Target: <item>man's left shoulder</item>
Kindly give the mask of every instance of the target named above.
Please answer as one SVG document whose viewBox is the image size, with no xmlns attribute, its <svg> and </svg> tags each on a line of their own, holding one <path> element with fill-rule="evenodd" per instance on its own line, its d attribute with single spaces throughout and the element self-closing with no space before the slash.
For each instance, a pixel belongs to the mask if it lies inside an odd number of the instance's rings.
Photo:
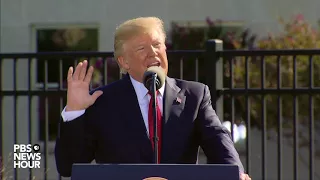
<svg viewBox="0 0 320 180">
<path fill-rule="evenodd" d="M 197 91 L 201 90 L 203 91 L 206 87 L 207 86 L 203 83 L 195 81 L 186 80 L 175 78 L 174 79 L 175 81 L 177 86 L 181 88 L 181 89 L 185 89 L 191 91 Z"/>
</svg>

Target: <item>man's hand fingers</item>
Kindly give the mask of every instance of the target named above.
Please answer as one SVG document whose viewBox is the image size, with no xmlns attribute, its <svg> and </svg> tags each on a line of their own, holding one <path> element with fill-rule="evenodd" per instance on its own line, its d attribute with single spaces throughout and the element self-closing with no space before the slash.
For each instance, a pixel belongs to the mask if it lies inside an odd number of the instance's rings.
<svg viewBox="0 0 320 180">
<path fill-rule="evenodd" d="M 89 84 L 91 80 L 94 68 L 91 66 L 90 66 L 84 80 L 86 82 Z"/>
<path fill-rule="evenodd" d="M 80 78 L 78 79 L 83 81 L 85 77 L 87 69 L 87 64 L 88 64 L 87 60 L 84 60 L 83 63 L 79 77 Z"/>
<path fill-rule="evenodd" d="M 95 102 L 97 98 L 103 94 L 103 91 L 99 90 L 100 91 L 96 91 L 92 94 L 93 102 L 94 103 Z"/>
<path fill-rule="evenodd" d="M 81 61 L 76 67 L 75 71 L 73 75 L 73 80 L 79 80 L 80 73 L 82 68 L 83 63 Z"/>
<path fill-rule="evenodd" d="M 242 173 L 241 175 L 240 173 L 240 180 L 251 180 L 251 179 L 248 174 L 246 174 Z"/>
<path fill-rule="evenodd" d="M 67 80 L 68 82 L 72 81 L 73 67 L 69 67 L 69 68 L 67 76 Z"/>
</svg>

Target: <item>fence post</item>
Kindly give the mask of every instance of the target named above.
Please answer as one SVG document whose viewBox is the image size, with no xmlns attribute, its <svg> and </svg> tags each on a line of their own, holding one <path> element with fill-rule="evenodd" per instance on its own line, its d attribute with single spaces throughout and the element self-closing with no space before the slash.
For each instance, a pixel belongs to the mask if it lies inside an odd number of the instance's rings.
<svg viewBox="0 0 320 180">
<path fill-rule="evenodd" d="M 206 81 L 205 83 L 209 86 L 212 99 L 212 104 L 220 120 L 223 121 L 224 116 L 223 103 L 223 96 L 218 94 L 217 95 L 217 90 L 222 90 L 223 88 L 223 61 L 222 57 L 220 57 L 218 52 L 223 50 L 223 41 L 218 39 L 211 39 L 206 42 L 206 54 L 205 61 Z"/>
<path fill-rule="evenodd" d="M 4 145 L 3 144 L 3 140 L 2 142 L 3 136 L 4 133 L 3 132 L 2 134 L 3 130 L 2 122 L 3 124 L 2 118 L 3 120 L 2 114 L 3 108 L 4 110 L 2 103 L 2 98 L 3 98 L 1 94 L 0 94 L 0 119 L 1 119 L 0 124 L 0 132 L 1 130 L 0 137 L 0 179 L 4 178 L 3 177 L 3 154 L 2 150 Z M 2 93 L 3 89 L 2 88 L 2 77 L 6 76 L 7 75 L 2 76 L 2 71 L 3 73 L 2 69 L 3 65 L 2 67 L 2 58 L 0 53 L 0 93 L 1 93 Z M 0 49 L 1 51 L 1 47 Z"/>
</svg>

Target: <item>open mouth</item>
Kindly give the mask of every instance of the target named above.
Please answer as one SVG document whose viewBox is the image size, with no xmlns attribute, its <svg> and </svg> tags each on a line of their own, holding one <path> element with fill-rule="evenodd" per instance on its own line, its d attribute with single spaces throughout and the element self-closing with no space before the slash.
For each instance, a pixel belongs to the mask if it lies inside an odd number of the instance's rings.
<svg viewBox="0 0 320 180">
<path fill-rule="evenodd" d="M 160 62 L 155 62 L 150 64 L 146 67 L 148 68 L 154 66 L 158 66 L 159 67 L 160 66 Z"/>
</svg>

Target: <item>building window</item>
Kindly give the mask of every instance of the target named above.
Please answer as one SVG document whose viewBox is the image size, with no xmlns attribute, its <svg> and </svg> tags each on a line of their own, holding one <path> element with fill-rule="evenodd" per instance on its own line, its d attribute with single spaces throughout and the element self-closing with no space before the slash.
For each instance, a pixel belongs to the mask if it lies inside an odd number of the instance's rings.
<svg viewBox="0 0 320 180">
<path fill-rule="evenodd" d="M 54 52 L 77 51 L 98 51 L 98 41 L 99 43 L 98 34 L 99 32 L 97 27 L 74 27 L 70 28 L 66 27 L 58 28 L 37 28 L 35 32 L 36 38 L 35 42 L 37 52 Z M 45 96 L 39 96 L 39 126 L 40 130 L 38 135 L 40 141 L 45 140 L 45 120 L 48 116 L 48 123 L 49 135 L 48 139 L 51 141 L 56 140 L 58 123 L 61 117 L 61 109 L 66 103 L 66 98 L 60 98 L 59 96 L 48 96 L 47 101 L 48 111 L 48 115 L 45 114 L 46 100 Z M 47 73 L 48 81 L 47 81 L 49 89 L 57 89 L 60 78 L 60 69 L 59 60 L 62 59 L 62 75 L 64 89 L 66 86 L 66 79 L 68 68 L 74 65 L 76 58 L 70 57 L 71 58 L 50 59 L 48 62 L 48 69 Z M 45 81 L 45 65 L 44 60 L 38 59 L 36 67 L 36 80 L 38 89 L 42 89 Z M 60 106 L 61 100 L 62 99 L 62 106 Z"/>
<path fill-rule="evenodd" d="M 36 47 L 37 52 L 52 52 L 75 51 L 98 51 L 98 28 L 69 28 L 57 29 L 51 28 L 53 29 L 37 29 L 36 34 Z M 48 83 L 55 83 L 59 82 L 59 63 L 57 58 L 56 60 L 52 60 L 48 61 L 48 78 Z M 44 61 L 38 61 L 37 66 L 37 83 L 43 83 L 45 79 L 45 68 Z M 74 59 L 69 59 L 63 58 L 63 76 L 67 73 L 69 66 L 74 65 Z"/>
</svg>

